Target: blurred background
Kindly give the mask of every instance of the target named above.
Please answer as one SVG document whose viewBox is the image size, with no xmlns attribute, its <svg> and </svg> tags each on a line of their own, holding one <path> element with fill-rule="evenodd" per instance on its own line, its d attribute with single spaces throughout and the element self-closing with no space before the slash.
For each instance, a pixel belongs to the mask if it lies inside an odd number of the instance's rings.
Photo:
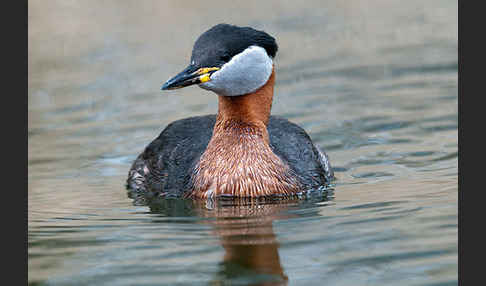
<svg viewBox="0 0 486 286">
<path fill-rule="evenodd" d="M 342 0 L 338 1 L 80 1 L 30 0 L 28 10 L 28 277 L 30 285 L 159 285 L 232 284 L 348 285 L 457 285 L 457 184 L 458 14 L 457 1 Z M 161 93 L 159 85 L 188 65 L 193 43 L 199 35 L 214 25 L 222 22 L 264 30 L 276 38 L 279 48 L 275 61 L 277 78 L 272 113 L 283 116 L 305 128 L 316 144 L 327 151 L 337 178 L 332 196 L 303 202 L 258 206 L 201 206 L 183 202 L 165 202 L 160 207 L 134 206 L 126 194 L 124 185 L 131 162 L 172 120 L 217 112 L 216 95 L 196 87 Z"/>
</svg>

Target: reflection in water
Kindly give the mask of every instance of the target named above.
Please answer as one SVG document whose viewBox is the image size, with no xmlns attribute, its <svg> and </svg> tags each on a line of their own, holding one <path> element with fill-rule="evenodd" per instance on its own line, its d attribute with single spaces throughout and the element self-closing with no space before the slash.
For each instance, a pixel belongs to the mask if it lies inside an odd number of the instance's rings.
<svg viewBox="0 0 486 286">
<path fill-rule="evenodd" d="M 247 285 L 287 285 L 288 279 L 282 266 L 279 255 L 279 245 L 277 237 L 273 229 L 273 221 L 282 220 L 298 217 L 298 214 L 288 213 L 289 209 L 328 200 L 331 197 L 324 195 L 320 199 L 314 198 L 307 200 L 292 199 L 282 200 L 242 199 L 212 200 L 204 201 L 200 200 L 162 199 L 150 204 L 150 212 L 171 217 L 179 217 L 194 216 L 206 218 L 202 223 L 210 224 L 213 228 L 213 233 L 219 237 L 221 244 L 225 251 L 223 260 L 220 264 L 220 270 L 217 276 L 213 279 L 212 284 L 217 285 L 228 282 L 243 283 Z"/>
</svg>

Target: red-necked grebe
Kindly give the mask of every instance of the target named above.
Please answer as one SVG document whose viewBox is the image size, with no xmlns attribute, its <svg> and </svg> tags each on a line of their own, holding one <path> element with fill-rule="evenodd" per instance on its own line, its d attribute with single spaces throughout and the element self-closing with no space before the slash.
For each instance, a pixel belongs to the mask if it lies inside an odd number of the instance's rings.
<svg viewBox="0 0 486 286">
<path fill-rule="evenodd" d="M 275 79 L 274 58 L 278 49 L 275 39 L 266 33 L 249 27 L 240 27 L 220 23 L 202 34 L 195 43 L 189 66 L 162 86 L 162 91 L 198 84 L 201 88 L 215 92 L 219 99 L 218 114 L 181 119 L 169 124 L 155 140 L 149 144 L 132 165 L 127 182 L 127 187 L 131 195 L 209 198 L 226 196 L 239 197 L 289 196 L 326 185 L 333 177 L 333 172 L 326 154 L 317 147 L 303 129 L 283 118 L 270 115 Z"/>
</svg>

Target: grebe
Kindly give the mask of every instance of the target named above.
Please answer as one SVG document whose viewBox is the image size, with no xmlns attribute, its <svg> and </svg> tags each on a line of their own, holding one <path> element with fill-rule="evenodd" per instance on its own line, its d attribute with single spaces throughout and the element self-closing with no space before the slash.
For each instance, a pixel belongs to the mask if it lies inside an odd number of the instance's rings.
<svg viewBox="0 0 486 286">
<path fill-rule="evenodd" d="M 186 118 L 170 123 L 155 140 L 150 143 L 134 162 L 129 172 L 127 188 L 131 197 L 191 197 L 195 198 L 242 197 L 291 196 L 327 185 L 333 178 L 333 172 L 326 154 L 314 145 L 308 134 L 299 126 L 283 118 L 270 115 L 275 81 L 274 58 L 278 49 L 275 39 L 265 32 L 248 27 L 241 27 L 225 24 L 218 24 L 202 34 L 195 42 L 189 66 L 162 85 L 161 90 L 169 90 L 197 84 L 204 89 L 212 91 L 218 95 L 218 114 Z"/>
</svg>

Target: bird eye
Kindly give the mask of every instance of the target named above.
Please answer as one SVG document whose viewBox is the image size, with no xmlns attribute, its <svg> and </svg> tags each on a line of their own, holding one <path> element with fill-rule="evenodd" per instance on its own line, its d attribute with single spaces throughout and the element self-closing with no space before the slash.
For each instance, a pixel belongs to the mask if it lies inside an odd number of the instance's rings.
<svg viewBox="0 0 486 286">
<path fill-rule="evenodd" d="M 221 60 L 225 62 L 227 62 L 232 58 L 228 55 L 226 54 L 222 56 L 221 55 Z"/>
</svg>

